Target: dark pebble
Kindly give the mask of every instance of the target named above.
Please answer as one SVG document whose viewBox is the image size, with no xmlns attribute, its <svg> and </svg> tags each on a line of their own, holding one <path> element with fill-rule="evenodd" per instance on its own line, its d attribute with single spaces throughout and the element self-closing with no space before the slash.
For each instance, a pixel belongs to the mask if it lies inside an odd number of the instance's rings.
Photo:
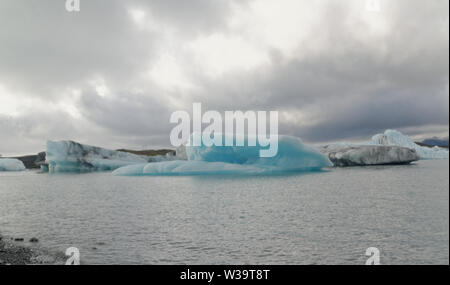
<svg viewBox="0 0 450 285">
<path fill-rule="evenodd" d="M 29 242 L 34 243 L 36 243 L 40 241 L 36 238 L 34 237 L 30 239 Z"/>
<path fill-rule="evenodd" d="M 22 238 L 15 238 L 14 241 L 18 242 L 22 242 L 25 240 Z"/>
</svg>

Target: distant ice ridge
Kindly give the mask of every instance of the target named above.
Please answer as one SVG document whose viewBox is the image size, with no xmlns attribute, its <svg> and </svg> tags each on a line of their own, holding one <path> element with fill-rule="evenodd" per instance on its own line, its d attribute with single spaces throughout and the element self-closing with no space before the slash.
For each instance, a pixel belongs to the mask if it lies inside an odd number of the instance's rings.
<svg viewBox="0 0 450 285">
<path fill-rule="evenodd" d="M 0 171 L 22 171 L 26 169 L 24 165 L 21 161 L 17 159 L 1 158 L 0 159 Z"/>
<path fill-rule="evenodd" d="M 129 153 L 105 149 L 103 148 L 80 144 L 72 141 L 48 141 L 46 149 L 46 163 L 48 163 L 48 169 L 50 173 L 65 172 L 81 172 L 114 170 L 123 166 L 142 163 L 146 163 L 148 160 L 143 157 Z"/>
<path fill-rule="evenodd" d="M 449 159 L 449 151 L 446 149 L 438 147 L 434 147 L 432 148 L 420 146 L 417 144 L 407 136 L 398 131 L 394 130 L 386 130 L 384 134 L 378 134 L 372 137 L 372 141 L 368 144 L 379 145 L 393 145 L 406 147 L 415 150 L 419 157 L 423 159 Z"/>
<path fill-rule="evenodd" d="M 245 146 L 186 146 L 184 150 L 179 149 L 176 153 L 182 153 L 181 157 L 188 160 L 181 160 L 160 162 L 126 166 L 118 169 L 113 172 L 114 175 L 203 175 L 226 174 L 266 174 L 302 171 L 313 171 L 332 165 L 328 158 L 315 149 L 304 144 L 299 138 L 288 136 L 279 136 L 278 145 L 278 152 L 276 156 L 269 158 L 261 158 L 259 155 L 260 146 L 248 146 L 248 136 L 245 140 Z M 195 135 L 191 135 L 191 145 Z"/>
</svg>

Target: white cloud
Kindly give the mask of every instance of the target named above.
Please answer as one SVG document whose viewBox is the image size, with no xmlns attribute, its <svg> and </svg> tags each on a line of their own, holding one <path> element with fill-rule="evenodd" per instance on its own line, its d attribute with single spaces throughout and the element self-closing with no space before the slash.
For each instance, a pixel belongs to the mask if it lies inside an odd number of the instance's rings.
<svg viewBox="0 0 450 285">
<path fill-rule="evenodd" d="M 2 85 L 0 83 L 0 114 L 11 116 L 14 116 L 18 114 L 21 107 L 23 107 L 23 101 L 18 98 L 17 98 Z"/>
<path fill-rule="evenodd" d="M 8 88 L 0 83 L 0 114 L 9 116 L 16 117 L 31 110 L 38 108 L 42 108 L 46 105 L 45 101 L 40 98 L 29 94 L 18 93 L 17 91 L 13 91 Z"/>
<path fill-rule="evenodd" d="M 155 84 L 161 87 L 165 90 L 184 89 L 190 89 L 194 87 L 185 74 L 183 69 L 178 59 L 174 56 L 168 53 L 164 53 L 158 57 L 154 63 L 152 64 L 148 74 Z"/>
<path fill-rule="evenodd" d="M 254 44 L 265 49 L 276 49 L 281 51 L 287 56 L 294 56 L 294 54 L 301 44 L 313 33 L 320 34 L 320 30 L 315 29 L 320 23 L 324 5 L 323 1 L 309 1 L 287 0 L 276 1 L 266 0 L 251 1 L 248 6 L 234 6 L 234 12 L 228 23 L 232 32 L 240 34 L 246 38 L 252 40 Z"/>
<path fill-rule="evenodd" d="M 130 15 L 134 22 L 140 27 L 141 27 L 144 25 L 146 18 L 147 15 L 145 11 L 141 9 L 137 9 L 135 8 L 129 10 Z"/>
<path fill-rule="evenodd" d="M 110 94 L 110 90 L 106 84 L 105 80 L 101 77 L 98 77 L 90 81 L 90 84 L 99 96 L 104 97 Z M 79 97 L 79 91 L 74 91 L 75 96 L 78 97 Z"/>
<path fill-rule="evenodd" d="M 238 71 L 250 71 L 262 65 L 270 64 L 270 61 L 265 50 L 260 48 L 254 44 L 238 36 L 215 33 L 205 37 L 200 37 L 193 41 L 186 44 L 185 48 L 188 55 L 192 56 L 194 63 L 202 68 L 205 74 L 213 77 L 217 77 L 229 72 Z"/>
</svg>

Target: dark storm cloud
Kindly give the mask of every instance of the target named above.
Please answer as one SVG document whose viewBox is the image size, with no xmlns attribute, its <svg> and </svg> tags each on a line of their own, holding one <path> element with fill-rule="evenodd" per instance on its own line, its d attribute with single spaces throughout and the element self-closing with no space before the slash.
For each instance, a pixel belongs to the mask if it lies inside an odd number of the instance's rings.
<svg viewBox="0 0 450 285">
<path fill-rule="evenodd" d="M 170 127 L 168 117 L 169 112 L 166 106 L 158 101 L 157 98 L 130 93 L 122 93 L 110 98 L 103 98 L 95 93 L 92 89 L 85 92 L 81 98 L 79 106 L 82 111 L 84 116 L 90 121 L 98 125 L 127 136 L 131 136 L 157 134 L 165 133 Z"/>
<path fill-rule="evenodd" d="M 2 80 L 6 80 L 12 88 L 26 88 L 28 92 L 39 93 L 35 96 L 48 96 L 57 95 L 59 90 L 67 86 L 75 85 L 98 73 L 106 73 L 112 81 L 121 79 L 127 74 L 133 73 L 141 68 L 142 58 L 151 55 L 153 37 L 144 37 L 135 30 L 126 11 L 119 1 L 82 1 L 83 11 L 77 14 L 69 13 L 65 10 L 64 1 L 43 1 L 3 1 L 0 5 L 0 42 L 0 73 Z"/>
<path fill-rule="evenodd" d="M 312 52 L 305 58 L 286 61 L 275 52 L 271 58 L 272 65 L 266 70 L 260 70 L 250 73 L 234 75 L 214 81 L 207 81 L 205 90 L 220 90 L 220 100 L 210 102 L 211 108 L 226 109 L 234 109 L 239 101 L 239 109 L 269 109 L 307 111 L 314 110 L 314 125 L 303 126 L 282 121 L 280 128 L 284 132 L 298 135 L 309 141 L 326 141 L 371 135 L 389 128 L 408 129 L 411 134 L 416 134 L 411 128 L 429 125 L 441 125 L 443 131 L 448 131 L 449 112 L 448 105 L 448 64 L 449 58 L 448 47 L 448 12 L 445 8 L 449 2 L 435 1 L 426 6 L 423 2 L 411 1 L 406 5 L 398 5 L 391 13 L 391 31 L 380 40 L 361 42 L 360 38 L 347 35 L 352 29 L 341 20 L 350 17 L 347 10 L 341 9 L 333 12 L 333 16 L 324 20 L 321 26 L 326 34 L 325 42 L 328 47 L 324 52 Z M 309 39 L 313 43 L 316 30 Z M 206 93 L 201 99 L 208 101 Z M 307 40 L 302 48 L 308 45 Z"/>
<path fill-rule="evenodd" d="M 437 133 L 448 132 L 448 59 L 448 1 L 416 1 L 404 0 L 384 2 L 382 14 L 388 26 L 378 25 L 376 15 L 368 15 L 374 22 L 366 21 L 358 15 L 364 1 L 321 1 L 319 7 L 313 9 L 309 0 L 301 3 L 317 17 L 302 23 L 303 13 L 286 24 L 286 29 L 297 29 L 302 36 L 297 39 L 295 31 L 276 43 L 269 34 L 269 39 L 259 40 L 267 27 L 265 20 L 251 27 L 244 25 L 233 28 L 230 24 L 235 17 L 244 22 L 255 16 L 249 12 L 254 1 L 195 0 L 191 1 L 159 0 L 153 1 L 81 0 L 81 13 L 67 13 L 63 1 L 43 1 L 5 0 L 0 2 L 0 94 L 1 104 L 19 104 L 34 100 L 16 114 L 1 114 L 7 107 L 0 107 L 1 154 L 41 150 L 46 139 L 73 139 L 114 148 L 124 146 L 135 147 L 168 145 L 168 136 L 171 126 L 168 122 L 171 112 L 183 108 L 190 110 L 193 102 L 202 102 L 204 109 L 229 110 L 278 110 L 289 115 L 280 117 L 280 130 L 285 133 L 297 135 L 310 142 L 317 142 L 366 137 L 389 128 L 397 128 L 413 135 L 430 130 Z M 268 61 L 252 68 L 231 69 L 215 76 L 203 65 L 209 58 L 200 54 L 200 61 L 196 61 L 186 46 L 190 43 L 217 34 L 246 42 L 255 41 L 255 52 L 251 49 L 245 55 L 266 54 Z M 169 86 L 159 86 L 160 77 L 153 81 L 147 76 L 151 69 L 156 76 L 164 73 L 158 65 L 166 54 L 174 54 L 182 76 L 177 76 L 177 67 L 168 70 Z M 219 59 L 230 46 L 211 45 L 205 47 L 204 52 L 217 52 Z M 140 27 L 129 14 L 135 9 L 143 12 L 143 22 Z M 105 84 L 109 92 L 102 96 L 94 89 L 96 84 Z M 237 62 L 247 60 L 236 51 Z M 9 95 L 2 94 L 2 85 Z M 275 19 L 285 20 L 284 14 Z"/>
</svg>

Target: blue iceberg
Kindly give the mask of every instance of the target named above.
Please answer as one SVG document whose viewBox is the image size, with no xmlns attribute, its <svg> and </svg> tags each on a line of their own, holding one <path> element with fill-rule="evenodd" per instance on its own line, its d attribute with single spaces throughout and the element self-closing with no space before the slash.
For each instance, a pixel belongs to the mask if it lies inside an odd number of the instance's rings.
<svg viewBox="0 0 450 285">
<path fill-rule="evenodd" d="M 22 171 L 26 169 L 22 161 L 21 161 L 17 159 L 4 158 L 0 158 L 0 171 Z"/>
<path fill-rule="evenodd" d="M 317 150 L 302 143 L 300 139 L 296 137 L 286 136 L 278 136 L 278 153 L 273 157 L 260 157 L 260 150 L 265 148 L 258 144 L 255 146 L 248 146 L 248 138 L 246 138 L 245 146 L 206 146 L 202 144 L 201 146 L 192 146 L 193 135 L 191 135 L 191 143 L 187 146 L 183 152 L 183 157 L 188 160 L 179 160 L 139 164 L 122 167 L 113 172 L 114 175 L 192 175 L 241 174 L 279 174 L 287 172 L 310 171 L 320 170 L 324 167 L 333 166 L 328 158 Z"/>
<path fill-rule="evenodd" d="M 46 162 L 48 165 L 48 170 L 50 173 L 71 172 L 111 171 L 124 166 L 148 162 L 148 159 L 134 154 L 106 149 L 82 144 L 71 141 L 48 141 L 46 151 Z"/>
</svg>

